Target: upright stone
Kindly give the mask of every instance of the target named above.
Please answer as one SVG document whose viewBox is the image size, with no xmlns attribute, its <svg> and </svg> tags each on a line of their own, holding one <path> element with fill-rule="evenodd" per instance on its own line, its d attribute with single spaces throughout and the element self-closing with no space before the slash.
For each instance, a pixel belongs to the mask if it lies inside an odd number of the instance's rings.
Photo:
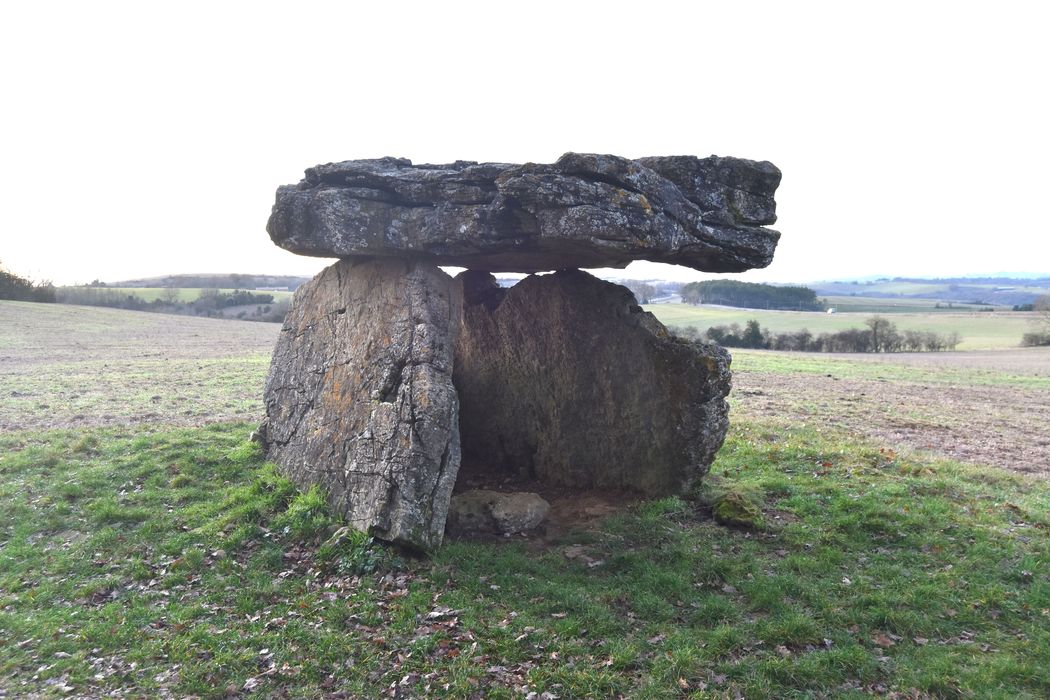
<svg viewBox="0 0 1050 700">
<path fill-rule="evenodd" d="M 579 489 L 596 488 L 629 489 L 650 494 L 678 493 L 707 472 L 728 428 L 729 355 L 723 348 L 673 338 L 656 318 L 639 307 L 630 291 L 576 269 L 527 278 L 508 290 L 499 288 L 490 274 L 470 271 L 457 276 L 464 293 L 463 327 L 457 342 L 454 378 L 461 405 L 460 424 L 464 473 L 499 473 Z"/>
<path fill-rule="evenodd" d="M 269 455 L 300 488 L 322 484 L 332 507 L 355 528 L 372 531 L 379 538 L 420 548 L 433 548 L 442 540 L 449 501 L 460 463 L 458 401 L 452 378 L 454 337 L 460 325 L 461 302 L 458 287 L 449 276 L 430 264 L 386 258 L 378 261 L 338 261 L 298 290 L 276 346 L 265 392 Z"/>
</svg>

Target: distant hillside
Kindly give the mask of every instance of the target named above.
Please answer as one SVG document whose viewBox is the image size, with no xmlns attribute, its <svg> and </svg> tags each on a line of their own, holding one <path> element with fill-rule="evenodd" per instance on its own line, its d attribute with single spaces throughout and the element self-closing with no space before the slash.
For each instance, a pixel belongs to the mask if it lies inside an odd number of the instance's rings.
<svg viewBox="0 0 1050 700">
<path fill-rule="evenodd" d="M 161 287 L 227 289 L 243 289 L 274 288 L 292 291 L 310 279 L 310 277 L 281 275 L 226 273 L 207 273 L 203 274 L 181 274 L 93 284 L 93 286 L 102 286 L 122 288 L 148 288 Z"/>
<path fill-rule="evenodd" d="M 897 277 L 860 281 L 824 281 L 808 284 L 819 296 L 852 296 L 885 299 L 929 299 L 945 302 L 990 305 L 1009 306 L 1032 303 L 1040 296 L 1050 293 L 1050 277 L 1039 278 L 981 277 L 946 278 L 916 278 Z"/>
</svg>

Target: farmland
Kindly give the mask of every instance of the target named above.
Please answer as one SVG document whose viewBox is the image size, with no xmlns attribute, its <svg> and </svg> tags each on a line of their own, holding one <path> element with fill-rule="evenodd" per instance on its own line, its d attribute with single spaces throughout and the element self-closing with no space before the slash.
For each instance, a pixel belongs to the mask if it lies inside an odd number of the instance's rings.
<svg viewBox="0 0 1050 700">
<path fill-rule="evenodd" d="M 279 326 L 272 324 L 228 321 L 101 308 L 0 301 L 0 397 L 0 430 L 139 424 L 191 425 L 228 420 L 258 419 L 261 405 L 261 386 Z"/>
<path fill-rule="evenodd" d="M 948 313 L 977 312 L 983 309 L 990 310 L 988 306 L 979 306 L 970 304 L 942 302 L 935 299 L 917 298 L 876 298 L 853 296 L 825 296 L 820 299 L 837 312 L 878 314 L 917 313 Z M 1004 311 L 1004 308 L 996 308 L 995 311 Z"/>
<path fill-rule="evenodd" d="M 711 326 L 736 323 L 742 326 L 750 319 L 758 320 L 762 327 L 776 333 L 796 331 L 806 328 L 816 334 L 864 327 L 864 322 L 872 313 L 833 313 L 754 310 L 705 305 L 695 306 L 684 304 L 658 304 L 645 306 L 667 326 L 694 327 L 702 331 Z M 894 313 L 890 319 L 901 330 L 932 331 L 940 333 L 958 332 L 962 339 L 958 350 L 982 350 L 1015 348 L 1020 345 L 1022 335 L 1031 330 L 1032 313 L 1005 311 L 957 313 L 940 311 L 931 313 Z"/>
<path fill-rule="evenodd" d="M 822 297 L 847 297 L 858 300 L 897 302 L 913 300 L 947 303 L 952 302 L 956 305 L 978 302 L 1009 307 L 1015 304 L 1032 302 L 1035 298 L 1050 293 L 1050 278 L 1034 279 L 997 278 L 911 279 L 883 279 L 860 282 L 814 282 L 809 285 Z"/>
<path fill-rule="evenodd" d="M 1050 423 L 1050 348 L 1027 348 L 996 352 L 915 353 L 888 355 L 834 355 L 746 350 L 733 350 L 734 390 L 731 402 L 737 417 L 788 424 L 802 423 L 824 429 L 838 429 L 901 450 L 909 450 L 1026 473 L 1050 475 L 1050 438 L 1045 429 Z"/>
<path fill-rule="evenodd" d="M 98 290 L 128 296 L 135 296 L 148 303 L 158 300 L 168 299 L 170 294 L 174 295 L 174 300 L 182 303 L 196 301 L 203 292 L 217 292 L 230 293 L 237 290 L 230 288 L 217 289 L 213 288 L 178 288 L 150 287 L 99 287 Z M 275 302 L 288 301 L 292 298 L 293 292 L 287 291 L 260 291 L 259 294 L 269 294 L 273 296 Z"/>
<path fill-rule="evenodd" d="M 1044 349 L 848 357 L 735 350 L 731 432 L 704 486 L 690 495 L 628 504 L 550 535 L 493 542 L 450 541 L 430 559 L 418 559 L 363 542 L 333 561 L 316 547 L 336 523 L 322 507 L 277 475 L 246 436 L 261 416 L 260 393 L 278 326 L 92 308 L 0 302 L 0 622 L 0 696 L 140 697 L 144 696 L 447 697 L 680 697 L 1046 697 L 1050 690 L 1050 489 L 1047 485 L 1050 357 Z M 729 530 L 710 519 L 711 495 L 730 489 L 761 504 L 764 522 L 757 530 Z"/>
</svg>

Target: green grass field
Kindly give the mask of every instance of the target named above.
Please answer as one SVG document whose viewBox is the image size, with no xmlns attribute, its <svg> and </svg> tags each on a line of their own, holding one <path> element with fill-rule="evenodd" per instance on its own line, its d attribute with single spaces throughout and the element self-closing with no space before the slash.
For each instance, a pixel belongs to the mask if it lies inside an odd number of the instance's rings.
<svg viewBox="0 0 1050 700">
<path fill-rule="evenodd" d="M 770 311 L 678 304 L 657 304 L 645 306 L 665 325 L 683 327 L 691 326 L 703 330 L 711 326 L 736 323 L 742 326 L 750 319 L 757 319 L 762 327 L 776 333 L 795 331 L 805 328 L 816 334 L 864 327 L 864 322 L 872 313 L 842 313 Z M 1023 334 L 1032 330 L 1031 313 L 998 311 L 992 312 L 950 313 L 942 312 L 920 313 L 894 313 L 890 319 L 901 330 L 935 331 L 941 333 L 958 332 L 962 338 L 958 350 L 981 350 L 1019 347 Z"/>
<path fill-rule="evenodd" d="M 1050 352 L 1038 347 L 1025 351 L 1033 356 L 1033 363 L 1045 362 L 1042 372 L 1030 366 L 1013 369 L 1008 367 L 994 368 L 981 366 L 969 367 L 960 362 L 957 367 L 950 364 L 912 364 L 892 361 L 878 362 L 841 354 L 782 352 L 733 348 L 733 371 L 748 373 L 773 373 L 795 375 L 813 374 L 848 379 L 858 379 L 900 383 L 904 382 L 926 385 L 952 384 L 967 386 L 996 386 L 1050 391 Z M 959 355 L 953 355 L 951 359 L 957 359 Z"/>
<path fill-rule="evenodd" d="M 890 314 L 905 313 L 958 313 L 962 311 L 978 311 L 984 307 L 967 304 L 953 303 L 949 308 L 948 303 L 933 299 L 902 298 L 888 299 L 871 298 L 848 296 L 822 296 L 828 307 L 834 308 L 838 312 Z"/>
<path fill-rule="evenodd" d="M 562 697 L 712 698 L 855 697 L 1046 697 L 1050 692 L 1050 490 L 1044 482 L 940 462 L 910 459 L 814 429 L 787 430 L 753 423 L 735 425 L 704 490 L 689 498 L 643 502 L 593 528 L 546 542 L 447 543 L 432 559 L 398 563 L 395 554 L 358 539 L 342 552 L 316 548 L 335 523 L 313 495 L 300 496 L 263 461 L 242 423 L 162 433 L 143 428 L 0 435 L 0 689 L 12 696 L 193 695 L 215 698 L 237 694 L 371 697 L 393 686 L 401 696 L 520 697 L 532 692 Z M 730 490 L 762 506 L 764 522 L 757 530 L 727 529 L 710 520 L 706 504 Z"/>
</svg>

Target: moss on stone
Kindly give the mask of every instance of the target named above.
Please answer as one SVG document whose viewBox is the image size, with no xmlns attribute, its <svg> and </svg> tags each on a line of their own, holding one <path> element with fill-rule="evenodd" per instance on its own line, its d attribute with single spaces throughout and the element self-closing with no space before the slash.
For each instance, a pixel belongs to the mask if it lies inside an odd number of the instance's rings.
<svg viewBox="0 0 1050 700">
<path fill-rule="evenodd" d="M 723 525 L 751 529 L 761 529 L 764 525 L 764 520 L 761 508 L 745 495 L 735 491 L 728 491 L 719 497 L 714 504 L 712 509 L 715 520 Z"/>
</svg>

